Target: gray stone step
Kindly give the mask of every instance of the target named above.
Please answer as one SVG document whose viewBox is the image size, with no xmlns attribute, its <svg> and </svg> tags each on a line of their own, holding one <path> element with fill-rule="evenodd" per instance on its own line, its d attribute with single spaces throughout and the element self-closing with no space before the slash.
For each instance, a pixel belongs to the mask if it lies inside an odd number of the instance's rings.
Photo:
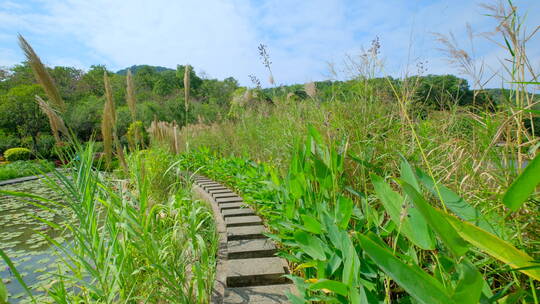
<svg viewBox="0 0 540 304">
<path fill-rule="evenodd" d="M 219 204 L 220 213 L 221 212 L 223 212 L 225 210 L 235 209 L 244 208 L 248 208 L 248 205 L 242 202 L 235 202 L 231 203 L 223 203 Z"/>
<path fill-rule="evenodd" d="M 206 182 L 198 182 L 197 184 L 200 186 L 204 188 L 204 187 L 215 186 L 220 186 L 222 185 L 216 182 L 210 181 Z"/>
<path fill-rule="evenodd" d="M 225 203 L 239 202 L 243 202 L 243 199 L 240 197 L 228 197 L 222 198 L 224 197 L 217 197 L 219 198 L 215 198 L 215 200 L 218 204 Z"/>
<path fill-rule="evenodd" d="M 232 193 L 234 193 L 234 192 L 226 188 L 222 189 L 210 190 L 212 189 L 206 190 L 206 191 L 213 195 L 214 194 Z"/>
<path fill-rule="evenodd" d="M 279 285 L 258 286 L 248 287 L 227 288 L 225 291 L 224 304 L 241 304 L 248 303 L 267 304 L 290 303 L 285 295 L 286 291 L 293 292 L 294 288 L 294 284 L 283 284 Z"/>
<path fill-rule="evenodd" d="M 277 251 L 276 247 L 270 239 L 254 239 L 250 240 L 242 240 L 230 241 L 227 243 L 228 253 L 228 259 L 243 259 L 252 258 L 273 257 Z"/>
<path fill-rule="evenodd" d="M 213 186 L 209 187 L 206 187 L 205 191 L 210 193 L 214 191 L 218 191 L 225 190 L 231 191 L 229 189 L 223 186 Z"/>
<path fill-rule="evenodd" d="M 262 234 L 266 231 L 263 225 L 259 225 L 255 226 L 232 227 L 227 228 L 227 238 L 229 241 L 236 240 L 241 240 L 258 239 L 267 238 Z"/>
<path fill-rule="evenodd" d="M 236 193 L 232 192 L 228 192 L 226 193 L 219 193 L 213 194 L 211 195 L 215 198 L 223 198 L 236 197 L 240 198 L 239 197 Z"/>
<path fill-rule="evenodd" d="M 225 218 L 225 223 L 227 228 L 231 227 L 248 226 L 260 225 L 262 224 L 262 220 L 260 217 L 256 216 L 240 216 L 236 217 L 229 217 Z"/>
<path fill-rule="evenodd" d="M 280 258 L 274 257 L 269 257 L 265 258 L 227 260 L 227 287 L 242 287 L 264 285 L 282 284 L 288 282 L 287 278 L 283 277 L 286 273 L 285 266 Z"/>
<path fill-rule="evenodd" d="M 224 218 L 239 216 L 242 216 L 255 215 L 254 211 L 250 208 L 241 208 L 237 209 L 229 209 L 221 210 L 221 212 Z"/>
</svg>

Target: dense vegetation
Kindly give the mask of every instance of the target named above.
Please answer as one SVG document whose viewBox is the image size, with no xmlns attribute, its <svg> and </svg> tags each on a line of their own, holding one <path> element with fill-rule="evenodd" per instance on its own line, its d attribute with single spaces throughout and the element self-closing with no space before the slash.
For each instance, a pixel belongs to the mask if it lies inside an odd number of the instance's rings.
<svg viewBox="0 0 540 304">
<path fill-rule="evenodd" d="M 15 138 L 22 137 L 37 156 L 47 157 L 39 149 L 48 127 L 53 131 L 49 140 L 56 157 L 63 159 L 70 175 L 58 172 L 48 181 L 66 200 L 56 204 L 73 211 L 74 219 L 64 228 L 74 234 L 73 244 L 55 244 L 68 260 L 73 275 L 57 276 L 58 281 L 46 290 L 49 298 L 61 304 L 75 301 L 107 303 L 135 301 L 201 303 L 208 301 L 215 260 L 215 231 L 206 206 L 189 198 L 189 178 L 181 178 L 183 172 L 196 171 L 237 189 L 263 218 L 291 269 L 290 277 L 299 291 L 288 296 L 293 303 L 539 303 L 539 223 L 540 145 L 535 73 L 532 80 L 524 78 L 529 68 L 519 13 L 512 7 L 492 15 L 499 21 L 509 65 L 505 67 L 507 87 L 499 90 L 471 90 L 466 80 L 453 76 L 420 75 L 398 79 L 377 76 L 379 40 L 354 64 L 356 75 L 347 80 L 262 88 L 258 78 L 251 76 L 255 88 L 239 87 L 235 79 L 215 80 L 199 78 L 190 66 L 180 66 L 175 70 L 139 65 L 115 75 L 97 65 L 86 73 L 68 68 L 46 69 L 23 37 L 19 39 L 29 61 L 4 73 L 2 106 L 17 107 L 16 115 L 4 115 L 1 125 L 7 142 L 24 145 Z M 260 55 L 274 82 L 266 46 L 259 46 Z M 20 193 L 4 193 L 48 202 L 47 198 Z M 95 153 L 95 146 L 102 147 L 104 153 Z M 104 176 L 101 168 L 112 172 Z M 453 56 L 465 56 L 456 50 Z M 472 64 L 463 57 L 462 64 Z"/>
</svg>

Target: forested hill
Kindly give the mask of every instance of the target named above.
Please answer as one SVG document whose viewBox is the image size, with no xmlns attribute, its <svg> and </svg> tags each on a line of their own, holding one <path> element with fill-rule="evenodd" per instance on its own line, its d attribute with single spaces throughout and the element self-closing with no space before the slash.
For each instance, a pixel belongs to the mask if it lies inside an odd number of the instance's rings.
<svg viewBox="0 0 540 304">
<path fill-rule="evenodd" d="M 125 75 L 127 74 L 127 70 L 130 69 L 133 74 L 136 74 L 139 70 L 144 69 L 150 69 L 157 73 L 159 73 L 165 71 L 174 71 L 174 69 L 172 69 L 165 67 L 160 66 L 142 65 L 133 65 L 133 66 L 119 70 L 115 73 L 117 74 L 126 76 Z"/>
</svg>

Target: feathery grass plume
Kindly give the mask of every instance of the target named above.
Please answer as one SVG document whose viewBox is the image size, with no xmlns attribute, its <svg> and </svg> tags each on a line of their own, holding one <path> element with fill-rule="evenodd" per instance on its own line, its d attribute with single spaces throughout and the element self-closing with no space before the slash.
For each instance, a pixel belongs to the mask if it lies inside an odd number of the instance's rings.
<svg viewBox="0 0 540 304">
<path fill-rule="evenodd" d="M 49 104 L 43 100 L 40 96 L 36 95 L 35 99 L 39 106 L 42 112 L 48 117 L 53 135 L 57 144 L 61 143 L 61 139 L 59 134 L 59 130 L 63 134 L 67 136 L 69 133 L 65 125 L 63 120 Z"/>
<path fill-rule="evenodd" d="M 169 147 L 170 151 L 174 153 L 178 153 L 179 151 L 178 139 L 179 135 L 179 127 L 176 122 L 167 122 L 154 120 L 151 124 L 147 131 L 151 138 L 153 144 Z"/>
<path fill-rule="evenodd" d="M 304 87 L 305 92 L 312 98 L 315 98 L 317 95 L 317 90 L 316 86 L 314 82 L 309 82 L 305 84 Z"/>
<path fill-rule="evenodd" d="M 124 152 L 117 135 L 116 128 L 116 115 L 114 101 L 112 95 L 112 90 L 107 72 L 105 70 L 104 75 L 104 82 L 106 99 L 106 103 L 104 109 L 104 121 L 106 121 L 106 125 L 101 125 L 108 128 L 110 132 L 108 136 L 112 135 L 112 139 L 110 138 L 108 139 L 109 149 L 109 154 L 106 158 L 110 161 L 112 150 L 112 144 L 115 144 L 117 156 L 120 162 L 125 173 L 128 174 L 129 171 L 125 157 Z M 105 137 L 104 139 L 104 148 L 105 146 Z M 106 120 L 106 116 L 108 116 Z"/>
<path fill-rule="evenodd" d="M 111 161 L 112 155 L 112 150 L 113 140 L 111 124 L 111 117 L 108 103 L 105 101 L 101 123 L 101 130 L 102 134 L 103 146 L 104 151 L 107 165 L 109 165 Z"/>
<path fill-rule="evenodd" d="M 36 79 L 43 88 L 50 100 L 53 104 L 55 109 L 60 112 L 65 112 L 66 106 L 57 88 L 54 83 L 54 81 L 41 61 L 29 43 L 25 40 L 23 36 L 19 34 L 18 37 L 20 46 L 24 53 L 33 72 Z"/>
<path fill-rule="evenodd" d="M 128 69 L 127 74 L 126 80 L 127 84 L 127 102 L 132 118 L 132 122 L 136 122 L 136 101 L 135 96 L 133 79 L 132 74 L 130 69 Z"/>
<path fill-rule="evenodd" d="M 185 67 L 184 76 L 184 87 L 185 99 L 185 103 L 186 117 L 188 112 L 190 93 L 190 69 L 191 69 L 190 65 L 186 65 Z"/>
<path fill-rule="evenodd" d="M 105 94 L 106 100 L 104 106 L 101 125 L 103 141 L 104 151 L 106 158 L 107 165 L 109 165 L 112 159 L 113 143 L 114 131 L 115 119 L 115 115 L 114 102 L 112 96 L 112 91 L 106 70 L 104 73 L 104 78 Z"/>
</svg>

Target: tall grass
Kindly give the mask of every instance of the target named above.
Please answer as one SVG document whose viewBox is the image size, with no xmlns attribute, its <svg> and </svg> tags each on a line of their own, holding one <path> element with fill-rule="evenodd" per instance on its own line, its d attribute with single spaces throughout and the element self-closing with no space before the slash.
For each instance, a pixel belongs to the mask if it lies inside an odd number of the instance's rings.
<svg viewBox="0 0 540 304">
<path fill-rule="evenodd" d="M 148 161 L 144 153 L 133 155 L 130 160 L 131 180 L 117 180 L 93 170 L 93 146 L 90 142 L 88 146 L 77 151 L 78 159 L 72 162 L 73 167 L 68 175 L 56 171 L 53 177 L 46 178 L 47 185 L 62 197 L 61 202 L 31 194 L 7 192 L 2 193 L 55 204 L 59 208 L 68 208 L 74 216 L 63 226 L 43 220 L 48 225 L 53 228 L 68 232 L 67 237 L 72 241 L 58 244 L 54 239 L 48 239 L 58 249 L 58 257 L 69 270 L 67 274 L 58 273 L 47 292 L 49 297 L 56 303 L 71 303 L 75 302 L 96 303 L 144 302 L 155 303 L 207 303 L 213 282 L 213 272 L 215 261 L 216 237 L 212 215 L 204 203 L 190 200 L 190 190 L 177 179 L 173 182 L 169 182 L 166 194 L 159 196 L 167 199 L 158 203 L 150 201 L 152 191 L 166 191 L 153 186 L 151 178 L 167 172 L 144 165 Z"/>
</svg>

